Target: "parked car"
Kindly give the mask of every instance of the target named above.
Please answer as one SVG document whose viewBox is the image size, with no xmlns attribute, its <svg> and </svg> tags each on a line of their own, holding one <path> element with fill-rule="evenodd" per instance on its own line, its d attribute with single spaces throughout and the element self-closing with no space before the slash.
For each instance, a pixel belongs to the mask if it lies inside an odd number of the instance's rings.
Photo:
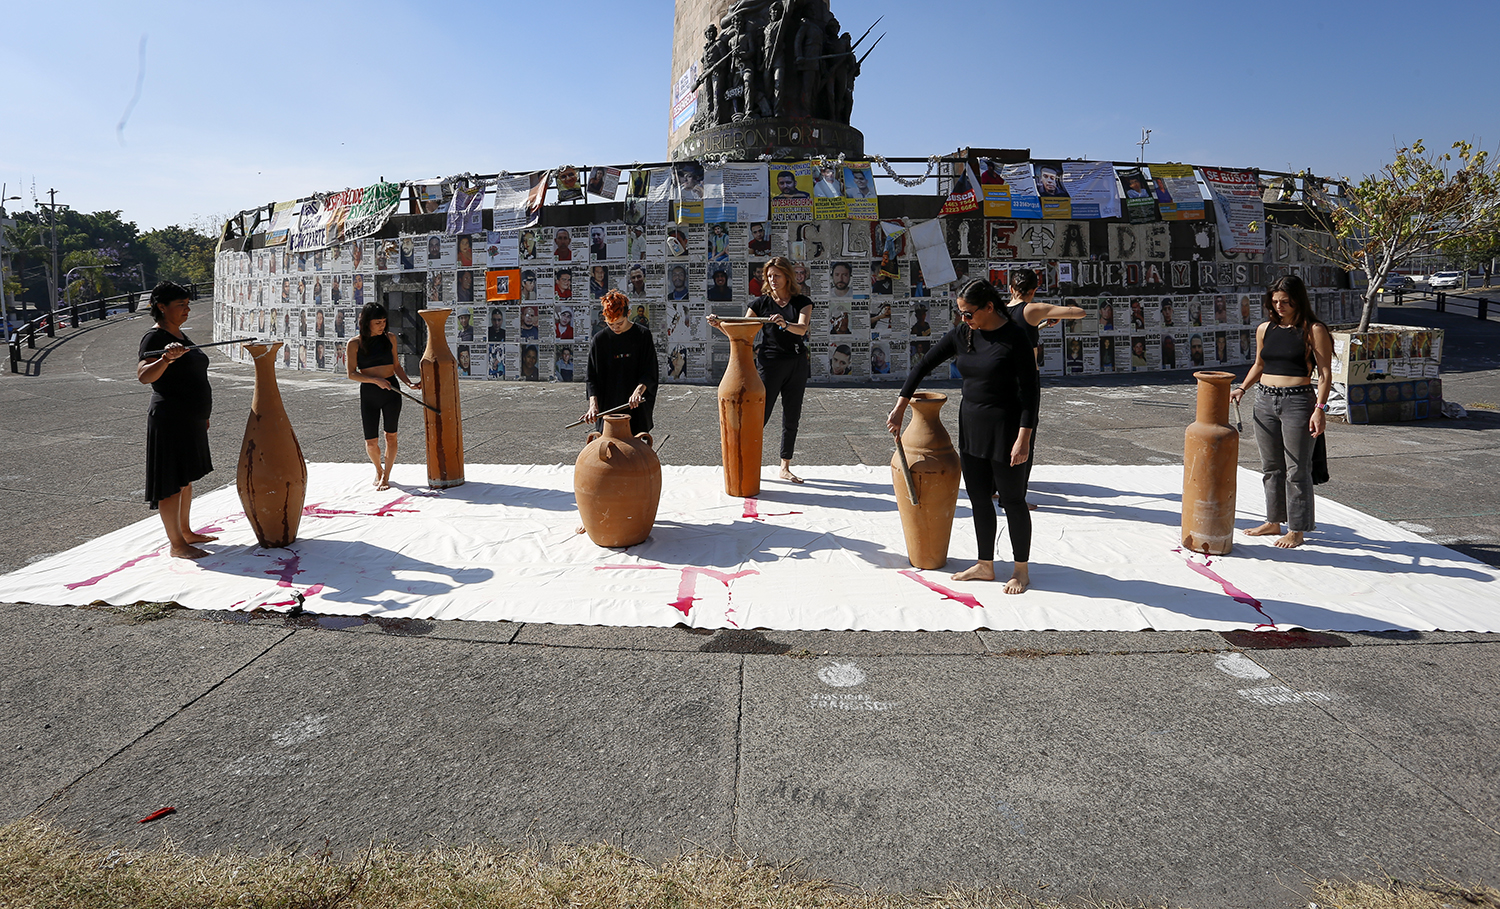
<svg viewBox="0 0 1500 909">
<path fill-rule="evenodd" d="M 1396 273 L 1392 273 L 1387 275 L 1382 286 L 1388 290 L 1401 290 L 1411 286 L 1407 276 Z"/>
<path fill-rule="evenodd" d="M 1456 289 L 1463 289 L 1466 283 L 1463 271 L 1441 271 L 1433 275 L 1428 283 L 1432 290 Z"/>
</svg>

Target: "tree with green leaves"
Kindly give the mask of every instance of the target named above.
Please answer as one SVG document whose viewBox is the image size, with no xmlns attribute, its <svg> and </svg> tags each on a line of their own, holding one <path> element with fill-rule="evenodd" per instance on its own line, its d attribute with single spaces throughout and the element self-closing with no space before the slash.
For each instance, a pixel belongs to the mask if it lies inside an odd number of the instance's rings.
<svg viewBox="0 0 1500 909">
<path fill-rule="evenodd" d="M 1467 271 L 1478 269 L 1483 271 L 1486 286 L 1490 285 L 1493 275 L 1494 261 L 1500 257 L 1500 223 L 1492 229 L 1472 236 L 1447 242 L 1439 246 L 1438 251 L 1452 264 Z"/>
<path fill-rule="evenodd" d="M 1347 271 L 1363 271 L 1369 280 L 1358 331 L 1367 331 L 1376 301 L 1387 276 L 1416 254 L 1494 232 L 1500 213 L 1500 180 L 1486 152 L 1467 142 L 1455 142 L 1448 153 L 1429 153 L 1420 139 L 1407 148 L 1398 148 L 1394 160 L 1356 183 L 1336 181 L 1342 192 L 1332 196 L 1323 184 L 1310 178 L 1304 180 L 1304 202 L 1331 233 L 1332 241 L 1315 252 Z"/>
<path fill-rule="evenodd" d="M 155 277 L 157 281 L 170 281 L 182 284 L 212 284 L 217 239 L 194 228 L 174 225 L 142 234 L 140 239 L 155 253 L 158 263 Z"/>
</svg>

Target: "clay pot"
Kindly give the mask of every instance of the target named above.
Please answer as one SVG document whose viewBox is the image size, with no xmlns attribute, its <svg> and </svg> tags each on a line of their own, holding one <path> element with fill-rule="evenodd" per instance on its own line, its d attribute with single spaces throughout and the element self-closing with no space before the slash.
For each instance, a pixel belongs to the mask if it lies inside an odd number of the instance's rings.
<svg viewBox="0 0 1500 909">
<path fill-rule="evenodd" d="M 763 428 L 766 397 L 764 385 L 755 367 L 752 343 L 761 326 L 758 322 L 720 322 L 720 326 L 731 339 L 730 360 L 718 388 L 719 421 L 726 494 L 737 497 L 759 496 Z"/>
<path fill-rule="evenodd" d="M 917 492 L 918 503 L 913 506 L 902 472 L 898 453 L 892 455 L 891 471 L 910 563 L 917 569 L 939 569 L 946 564 L 961 476 L 960 458 L 941 420 L 940 411 L 948 397 L 942 393 L 916 392 L 911 399 L 912 418 L 900 437 Z"/>
<path fill-rule="evenodd" d="M 1229 553 L 1232 547 L 1235 514 L 1239 435 L 1227 422 L 1230 387 L 1235 375 L 1226 372 L 1201 371 L 1193 373 L 1199 384 L 1196 419 L 1185 431 L 1184 476 L 1182 500 L 1182 546 L 1192 551 L 1223 555 Z"/>
<path fill-rule="evenodd" d="M 420 364 L 423 400 L 430 407 L 424 407 L 429 485 L 434 488 L 455 487 L 464 483 L 464 458 L 457 364 L 446 337 L 446 323 L 453 310 L 449 308 L 437 308 L 418 311 L 427 326 L 427 343 Z"/>
<path fill-rule="evenodd" d="M 255 374 L 254 390 L 237 469 L 237 489 L 247 518 L 260 545 L 266 548 L 287 547 L 296 540 L 306 495 L 307 469 L 299 444 L 285 410 L 275 375 L 275 356 L 283 343 L 247 344 L 245 348 L 253 358 Z"/>
<path fill-rule="evenodd" d="M 631 437 L 629 430 L 631 417 L 627 414 L 605 415 L 603 433 L 589 433 L 588 441 L 575 462 L 575 496 L 585 531 L 595 544 L 602 547 L 627 547 L 646 541 L 653 527 L 661 493 L 661 464 L 652 447 L 652 436 L 644 432 Z"/>
</svg>

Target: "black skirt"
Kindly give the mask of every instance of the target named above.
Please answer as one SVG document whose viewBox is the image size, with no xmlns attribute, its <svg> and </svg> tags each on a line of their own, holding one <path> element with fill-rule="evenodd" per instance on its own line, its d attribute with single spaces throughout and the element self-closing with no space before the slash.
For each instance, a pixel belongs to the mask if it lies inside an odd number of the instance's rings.
<svg viewBox="0 0 1500 909">
<path fill-rule="evenodd" d="M 155 510 L 161 500 L 177 494 L 185 487 L 213 470 L 208 439 L 208 419 L 173 412 L 170 407 L 155 405 L 148 411 L 146 457 L 147 469 L 145 500 Z"/>
</svg>

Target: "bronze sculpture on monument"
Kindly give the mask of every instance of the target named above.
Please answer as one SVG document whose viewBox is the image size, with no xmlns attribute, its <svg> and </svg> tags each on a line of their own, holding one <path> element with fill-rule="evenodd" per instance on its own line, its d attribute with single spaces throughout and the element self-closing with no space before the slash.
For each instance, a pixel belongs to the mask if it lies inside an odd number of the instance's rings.
<svg viewBox="0 0 1500 909">
<path fill-rule="evenodd" d="M 698 73 L 691 86 L 697 93 L 697 114 L 670 152 L 674 161 L 721 156 L 727 161 L 825 156 L 863 157 L 863 134 L 850 126 L 854 85 L 863 57 L 857 51 L 874 26 L 858 39 L 843 31 L 827 0 L 737 0 L 705 28 Z"/>
</svg>

